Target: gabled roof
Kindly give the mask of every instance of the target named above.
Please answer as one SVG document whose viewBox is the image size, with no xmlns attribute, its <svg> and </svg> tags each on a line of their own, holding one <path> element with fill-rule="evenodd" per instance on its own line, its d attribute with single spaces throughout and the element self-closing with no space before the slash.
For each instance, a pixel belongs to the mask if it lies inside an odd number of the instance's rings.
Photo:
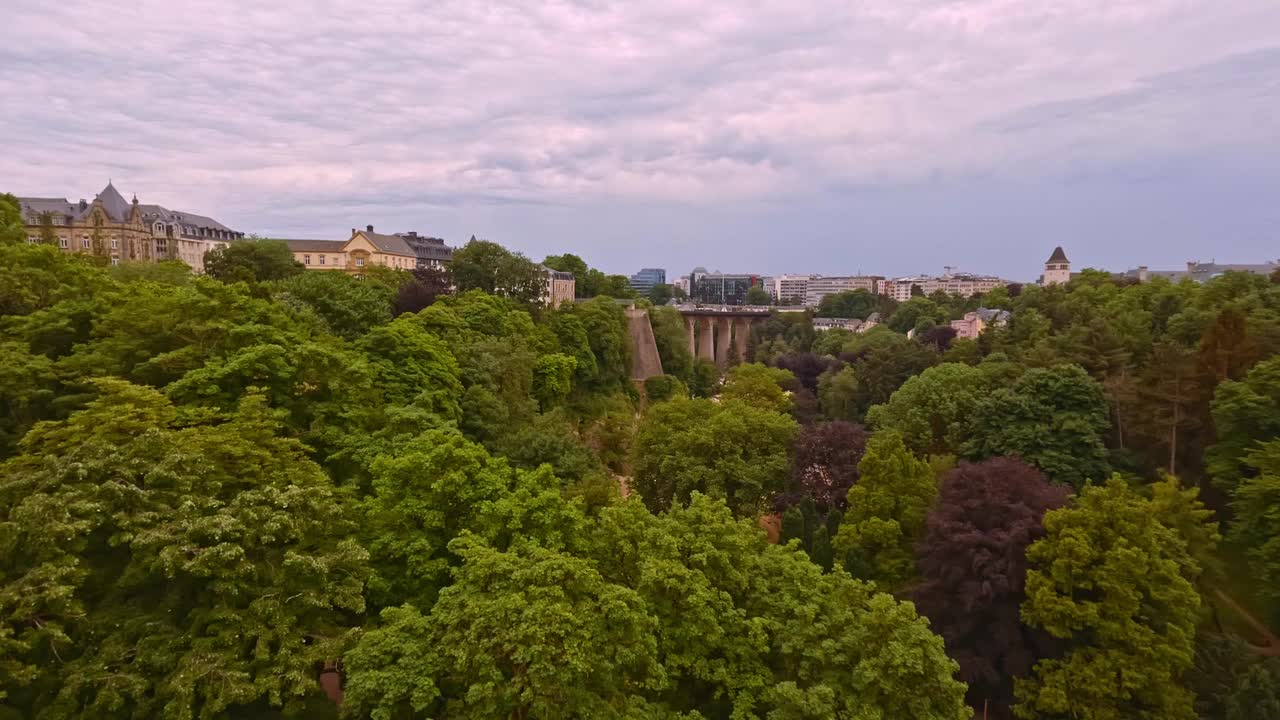
<svg viewBox="0 0 1280 720">
<path fill-rule="evenodd" d="M 1069 262 L 1061 246 L 1057 246 L 1050 257 L 1045 263 L 1069 263 Z"/>
<path fill-rule="evenodd" d="M 397 235 L 387 235 L 366 230 L 356 231 L 355 235 L 363 235 L 371 244 L 381 252 L 412 257 L 416 257 L 416 253 L 403 238 Z"/>
</svg>

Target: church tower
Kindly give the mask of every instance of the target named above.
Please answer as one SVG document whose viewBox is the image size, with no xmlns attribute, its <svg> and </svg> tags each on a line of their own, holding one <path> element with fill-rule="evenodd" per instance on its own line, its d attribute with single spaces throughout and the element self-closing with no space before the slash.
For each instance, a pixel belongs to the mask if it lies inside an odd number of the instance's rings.
<svg viewBox="0 0 1280 720">
<path fill-rule="evenodd" d="M 1046 263 L 1041 283 L 1045 287 L 1061 284 L 1066 284 L 1071 279 L 1070 263 L 1061 246 L 1057 246 Z"/>
</svg>

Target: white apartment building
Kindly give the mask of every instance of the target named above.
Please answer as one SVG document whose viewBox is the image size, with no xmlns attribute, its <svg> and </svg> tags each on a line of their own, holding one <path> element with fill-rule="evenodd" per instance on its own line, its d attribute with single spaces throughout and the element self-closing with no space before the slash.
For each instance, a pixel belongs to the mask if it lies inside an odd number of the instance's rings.
<svg viewBox="0 0 1280 720">
<path fill-rule="evenodd" d="M 880 285 L 880 293 L 900 302 L 910 300 L 913 286 L 919 286 L 925 296 L 940 290 L 949 294 L 967 297 L 988 292 L 996 288 L 1007 285 L 1006 280 L 993 276 L 983 276 L 964 273 L 948 274 L 938 277 L 925 275 L 897 278 L 883 281 Z"/>
<path fill-rule="evenodd" d="M 811 275 L 794 275 L 784 274 L 774 278 L 770 286 L 772 297 L 777 302 L 791 301 L 792 304 L 806 302 Z"/>
<path fill-rule="evenodd" d="M 884 278 L 876 276 L 827 276 L 815 275 L 809 279 L 804 303 L 809 306 L 818 306 L 825 296 L 862 289 L 874 294 L 877 288 L 878 282 Z"/>
</svg>

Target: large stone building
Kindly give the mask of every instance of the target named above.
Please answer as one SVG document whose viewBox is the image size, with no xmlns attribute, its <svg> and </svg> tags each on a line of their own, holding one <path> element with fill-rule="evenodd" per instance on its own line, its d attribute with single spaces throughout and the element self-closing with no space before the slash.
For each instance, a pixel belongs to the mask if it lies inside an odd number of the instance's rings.
<svg viewBox="0 0 1280 720">
<path fill-rule="evenodd" d="M 375 232 L 371 224 L 363 230 L 353 229 L 348 240 L 285 239 L 296 259 L 308 270 L 338 270 L 357 275 L 363 274 L 367 268 L 380 266 L 409 271 L 420 268 L 444 266 L 451 262 L 452 250 L 444 245 L 443 239 L 420 236 L 416 232 L 388 235 Z"/>
<path fill-rule="evenodd" d="M 576 291 L 576 280 L 574 275 L 568 272 L 558 271 L 543 267 L 545 275 L 545 282 L 541 298 L 543 304 L 549 307 L 555 308 L 566 302 L 570 303 L 574 302 Z"/>
<path fill-rule="evenodd" d="M 136 196 L 128 202 L 110 182 L 90 203 L 83 199 L 73 203 L 64 198 L 18 197 L 30 243 L 52 241 L 65 251 L 90 254 L 109 259 L 110 264 L 137 261 L 181 260 L 198 272 L 202 272 L 204 254 L 243 237 L 243 233 L 232 230 L 209 217 L 184 211 L 173 211 L 158 205 L 140 204 Z"/>
</svg>

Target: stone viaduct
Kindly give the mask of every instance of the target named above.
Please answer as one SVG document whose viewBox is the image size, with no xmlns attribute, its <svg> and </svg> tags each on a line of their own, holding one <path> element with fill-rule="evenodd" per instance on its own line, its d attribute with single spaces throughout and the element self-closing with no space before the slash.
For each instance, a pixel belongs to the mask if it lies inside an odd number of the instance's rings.
<svg viewBox="0 0 1280 720">
<path fill-rule="evenodd" d="M 751 324 L 770 316 L 770 309 L 762 307 L 742 307 L 683 305 L 677 307 L 684 319 L 691 354 L 696 358 L 711 361 L 722 371 L 728 367 L 730 346 L 736 348 L 738 359 L 745 360 Z M 630 307 L 626 311 L 632 346 L 632 380 L 640 381 L 663 373 L 648 314 L 645 310 Z"/>
<path fill-rule="evenodd" d="M 727 368 L 730 346 L 736 348 L 738 358 L 745 362 L 751 324 L 766 318 L 771 314 L 767 308 L 720 306 L 697 306 L 689 305 L 678 307 L 685 321 L 690 351 L 695 358 L 713 361 L 720 370 Z"/>
</svg>

